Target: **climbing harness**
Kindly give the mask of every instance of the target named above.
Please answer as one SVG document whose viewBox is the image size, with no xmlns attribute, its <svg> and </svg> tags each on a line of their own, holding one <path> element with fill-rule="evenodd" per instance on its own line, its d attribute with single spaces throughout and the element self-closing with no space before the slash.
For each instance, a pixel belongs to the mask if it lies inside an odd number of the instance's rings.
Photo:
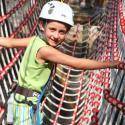
<svg viewBox="0 0 125 125">
<path fill-rule="evenodd" d="M 55 70 L 55 66 L 53 66 L 51 73 L 47 82 L 42 88 L 41 91 L 41 93 L 39 93 L 35 91 L 30 90 L 30 89 L 19 86 L 17 83 L 13 82 L 13 83 L 10 89 L 9 94 L 10 95 L 12 93 L 14 93 L 14 99 L 17 103 L 21 103 L 26 104 L 30 106 L 31 106 L 30 116 L 31 114 L 32 121 L 34 125 L 40 125 L 40 117 L 39 113 L 40 111 L 40 107 L 39 107 L 41 103 L 45 96 L 49 95 L 50 91 L 51 93 L 52 83 L 52 77 L 55 71 L 54 68 Z M 26 99 L 29 97 L 34 97 L 35 95 L 38 99 L 38 100 L 37 104 L 33 104 L 33 102 L 29 100 Z M 16 94 L 19 94 L 24 96 L 26 98 L 20 101 L 16 99 Z M 35 121 L 32 119 L 36 119 Z M 35 117 L 37 118 L 34 118 Z"/>
</svg>

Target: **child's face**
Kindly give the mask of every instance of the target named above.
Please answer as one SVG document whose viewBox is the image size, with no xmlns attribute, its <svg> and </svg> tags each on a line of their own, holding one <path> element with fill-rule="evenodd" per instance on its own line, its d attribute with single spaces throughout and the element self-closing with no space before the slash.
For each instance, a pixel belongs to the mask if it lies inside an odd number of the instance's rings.
<svg viewBox="0 0 125 125">
<path fill-rule="evenodd" d="M 50 45 L 54 47 L 55 47 L 65 40 L 66 33 L 68 32 L 68 29 L 65 24 L 59 22 L 53 21 L 47 21 L 47 23 L 44 29 L 44 32 L 46 37 L 49 44 Z"/>
</svg>

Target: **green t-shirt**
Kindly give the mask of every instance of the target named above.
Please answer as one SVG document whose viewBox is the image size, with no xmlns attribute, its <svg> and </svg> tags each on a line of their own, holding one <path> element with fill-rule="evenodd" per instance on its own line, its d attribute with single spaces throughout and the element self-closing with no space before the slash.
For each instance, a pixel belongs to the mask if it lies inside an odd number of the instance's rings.
<svg viewBox="0 0 125 125">
<path fill-rule="evenodd" d="M 39 91 L 40 92 L 42 87 L 45 85 L 50 75 L 52 67 L 52 64 L 50 62 L 46 62 L 43 64 L 41 64 L 37 61 L 36 56 L 37 53 L 39 49 L 43 47 L 48 46 L 45 41 L 43 41 L 40 37 L 36 36 L 32 38 L 29 45 L 26 50 L 22 60 L 22 62 L 20 66 L 19 75 L 18 74 L 19 85 L 24 87 L 27 88 L 37 91 Z"/>
</svg>

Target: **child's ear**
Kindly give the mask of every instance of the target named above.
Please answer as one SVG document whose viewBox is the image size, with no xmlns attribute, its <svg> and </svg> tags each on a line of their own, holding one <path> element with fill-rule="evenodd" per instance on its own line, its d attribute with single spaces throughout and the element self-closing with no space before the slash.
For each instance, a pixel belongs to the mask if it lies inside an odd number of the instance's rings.
<svg viewBox="0 0 125 125">
<path fill-rule="evenodd" d="M 44 31 L 44 27 L 42 22 L 40 20 L 39 26 L 41 31 Z"/>
</svg>

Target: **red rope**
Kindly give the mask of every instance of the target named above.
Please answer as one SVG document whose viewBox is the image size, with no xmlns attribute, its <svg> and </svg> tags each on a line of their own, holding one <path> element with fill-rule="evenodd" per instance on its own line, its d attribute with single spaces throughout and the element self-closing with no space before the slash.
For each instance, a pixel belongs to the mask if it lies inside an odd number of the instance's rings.
<svg viewBox="0 0 125 125">
<path fill-rule="evenodd" d="M 12 8 L 9 12 L 5 13 L 7 14 L 3 16 L 0 16 L 0 23 L 2 23 L 3 22 L 13 14 L 21 7 L 25 4 L 26 0 L 20 0 L 16 5 L 16 6 Z"/>
</svg>

